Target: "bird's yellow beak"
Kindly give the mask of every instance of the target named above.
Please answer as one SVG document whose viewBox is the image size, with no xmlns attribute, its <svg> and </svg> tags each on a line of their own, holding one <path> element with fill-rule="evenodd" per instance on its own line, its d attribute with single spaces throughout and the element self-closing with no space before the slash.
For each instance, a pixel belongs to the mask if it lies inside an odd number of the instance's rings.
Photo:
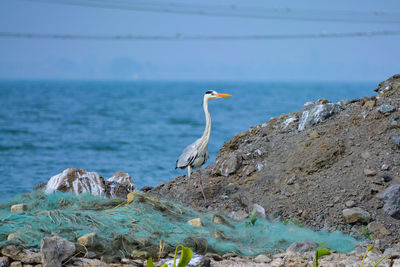
<svg viewBox="0 0 400 267">
<path fill-rule="evenodd" d="M 220 97 L 230 97 L 233 95 L 228 94 L 218 93 L 217 96 Z"/>
</svg>

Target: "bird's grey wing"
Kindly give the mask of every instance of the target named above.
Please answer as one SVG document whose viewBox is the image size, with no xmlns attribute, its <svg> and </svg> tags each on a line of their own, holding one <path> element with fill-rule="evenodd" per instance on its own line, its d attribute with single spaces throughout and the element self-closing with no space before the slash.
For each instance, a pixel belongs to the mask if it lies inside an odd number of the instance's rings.
<svg viewBox="0 0 400 267">
<path fill-rule="evenodd" d="M 176 168 L 185 168 L 193 163 L 197 155 L 196 142 L 195 142 L 186 147 L 178 159 L 176 163 Z"/>
</svg>

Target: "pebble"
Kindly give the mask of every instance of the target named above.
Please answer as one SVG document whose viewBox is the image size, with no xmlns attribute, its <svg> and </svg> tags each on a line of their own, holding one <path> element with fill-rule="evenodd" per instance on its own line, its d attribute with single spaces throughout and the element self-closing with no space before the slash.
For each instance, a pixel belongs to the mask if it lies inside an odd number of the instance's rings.
<svg viewBox="0 0 400 267">
<path fill-rule="evenodd" d="M 375 106 L 376 102 L 375 100 L 368 100 L 370 101 L 366 101 L 364 104 L 364 106 L 369 107 L 371 108 Z"/>
<path fill-rule="evenodd" d="M 342 212 L 343 216 L 345 219 L 347 223 L 354 223 L 358 222 L 365 223 L 369 221 L 371 217 L 369 213 L 366 211 L 358 207 L 356 207 L 352 208 L 344 209 Z"/>
<path fill-rule="evenodd" d="M 400 135 L 392 135 L 391 138 L 394 142 L 396 145 L 400 147 Z"/>
<path fill-rule="evenodd" d="M 22 213 L 28 209 L 26 204 L 16 204 L 11 206 L 11 213 L 18 214 Z"/>
<path fill-rule="evenodd" d="M 261 254 L 257 256 L 254 260 L 255 262 L 260 263 L 267 263 L 271 262 L 271 260 L 268 256 Z"/>
<path fill-rule="evenodd" d="M 94 244 L 97 237 L 97 234 L 95 233 L 89 233 L 89 234 L 82 236 L 77 239 L 77 243 L 85 247 L 88 247 L 93 245 Z"/>
<path fill-rule="evenodd" d="M 320 136 L 316 130 L 313 130 L 309 135 L 310 138 L 313 139 L 320 137 Z"/>
<path fill-rule="evenodd" d="M 394 111 L 395 111 L 395 107 L 391 105 L 383 105 L 379 107 L 378 111 L 383 114 L 390 113 Z"/>
<path fill-rule="evenodd" d="M 392 178 L 388 173 L 387 175 L 386 173 L 382 175 L 382 181 L 386 183 L 391 181 L 392 179 Z"/>
<path fill-rule="evenodd" d="M 385 164 L 384 163 L 381 167 L 381 170 L 385 171 L 389 170 L 389 165 Z"/>
<path fill-rule="evenodd" d="M 376 175 L 376 171 L 374 170 L 370 170 L 372 169 L 365 168 L 364 170 L 364 174 L 367 176 L 372 176 Z"/>
<path fill-rule="evenodd" d="M 202 226 L 202 222 L 200 218 L 194 218 L 196 219 L 189 220 L 188 223 L 189 224 L 195 227 L 200 227 Z"/>
</svg>

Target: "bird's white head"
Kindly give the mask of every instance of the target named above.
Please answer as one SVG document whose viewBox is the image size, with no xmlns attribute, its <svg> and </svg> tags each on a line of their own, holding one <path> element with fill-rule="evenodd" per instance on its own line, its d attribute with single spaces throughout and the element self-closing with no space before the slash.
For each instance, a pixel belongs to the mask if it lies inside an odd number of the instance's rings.
<svg viewBox="0 0 400 267">
<path fill-rule="evenodd" d="M 228 94 L 219 93 L 213 90 L 209 90 L 211 91 L 207 91 L 204 96 L 204 100 L 207 101 L 211 99 L 213 99 L 225 97 L 229 97 L 232 95 Z"/>
</svg>

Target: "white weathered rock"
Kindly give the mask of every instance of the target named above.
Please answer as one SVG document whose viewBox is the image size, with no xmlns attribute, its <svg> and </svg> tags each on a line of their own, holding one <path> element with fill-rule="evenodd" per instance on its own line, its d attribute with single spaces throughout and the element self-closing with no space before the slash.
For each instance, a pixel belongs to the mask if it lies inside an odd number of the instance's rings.
<svg viewBox="0 0 400 267">
<path fill-rule="evenodd" d="M 210 260 L 209 258 L 199 254 L 193 253 L 193 257 L 192 258 L 186 267 L 196 267 L 200 266 L 205 267 L 210 267 Z M 172 267 L 174 262 L 174 259 L 170 259 L 170 260 L 164 262 L 163 264 L 167 264 L 168 267 Z M 178 263 L 180 259 L 180 257 L 176 259 L 177 264 Z"/>
<path fill-rule="evenodd" d="M 319 123 L 325 120 L 335 114 L 340 113 L 342 110 L 341 105 L 334 103 L 318 104 L 312 103 L 306 103 L 303 107 L 301 116 L 298 127 L 298 130 L 301 131 L 311 126 Z"/>
<path fill-rule="evenodd" d="M 265 209 L 261 206 L 257 204 L 253 204 L 253 208 L 251 213 L 253 216 L 260 217 L 265 219 L 266 218 Z"/>
<path fill-rule="evenodd" d="M 72 168 L 68 168 L 61 173 L 52 177 L 47 183 L 45 192 L 48 194 L 52 193 L 56 191 L 70 192 L 76 194 L 86 193 L 90 193 L 94 195 L 105 196 L 105 182 L 102 176 L 95 172 L 90 172 L 80 169 Z"/>
<path fill-rule="evenodd" d="M 124 197 L 129 193 L 135 191 L 136 187 L 133 181 L 133 180 L 129 174 L 124 172 L 115 172 L 113 176 L 106 180 L 106 186 L 110 188 L 106 190 L 109 197 Z"/>
</svg>

